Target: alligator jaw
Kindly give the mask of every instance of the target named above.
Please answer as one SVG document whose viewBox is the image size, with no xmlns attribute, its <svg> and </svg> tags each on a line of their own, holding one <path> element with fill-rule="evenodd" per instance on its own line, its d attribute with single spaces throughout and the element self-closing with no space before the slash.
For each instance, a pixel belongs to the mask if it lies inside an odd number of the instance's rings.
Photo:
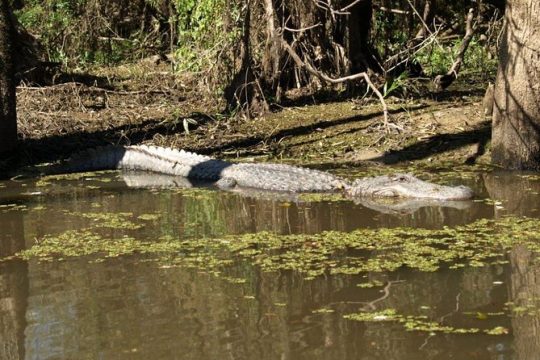
<svg viewBox="0 0 540 360">
<path fill-rule="evenodd" d="M 353 197 L 394 197 L 441 200 L 466 200 L 471 199 L 474 195 L 473 191 L 469 188 L 465 186 L 459 186 L 455 187 L 435 184 L 423 181 L 410 174 L 394 174 L 368 178 L 359 179 L 353 182 L 351 186 L 346 190 L 347 194 Z"/>
</svg>

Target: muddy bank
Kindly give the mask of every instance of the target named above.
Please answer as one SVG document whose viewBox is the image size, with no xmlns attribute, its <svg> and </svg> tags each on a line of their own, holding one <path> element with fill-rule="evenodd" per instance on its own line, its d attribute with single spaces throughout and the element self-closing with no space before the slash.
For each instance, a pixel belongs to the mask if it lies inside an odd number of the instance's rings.
<svg viewBox="0 0 540 360">
<path fill-rule="evenodd" d="M 365 99 L 321 102 L 313 98 L 305 99 L 260 118 L 227 117 L 219 115 L 222 105 L 210 99 L 208 92 L 197 84 L 196 77 L 174 74 L 166 67 L 157 67 L 141 64 L 97 71 L 89 77 L 81 77 L 65 83 L 43 88 L 23 86 L 18 87 L 18 111 L 23 163 L 32 163 L 55 160 L 85 148 L 108 144 L 151 144 L 174 147 L 222 157 L 260 158 L 259 160 L 285 160 L 303 164 L 323 165 L 371 163 L 390 164 L 415 162 L 468 164 L 487 163 L 486 145 L 490 137 L 490 122 L 483 117 L 481 109 L 481 86 L 472 87 L 467 84 L 456 84 L 456 88 L 442 95 L 432 95 L 416 100 L 388 99 L 391 116 L 391 126 L 388 132 L 382 125 L 383 121 L 381 107 L 376 101 Z"/>
</svg>

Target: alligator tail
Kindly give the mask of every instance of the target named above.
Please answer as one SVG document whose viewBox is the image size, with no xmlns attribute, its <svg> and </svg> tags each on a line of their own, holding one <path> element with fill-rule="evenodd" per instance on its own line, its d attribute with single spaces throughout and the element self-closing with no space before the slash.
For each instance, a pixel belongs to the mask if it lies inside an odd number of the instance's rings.
<svg viewBox="0 0 540 360">
<path fill-rule="evenodd" d="M 229 163 L 209 157 L 184 151 L 161 147 L 140 145 L 134 146 L 117 146 L 111 145 L 86 150 L 78 153 L 69 158 L 58 163 L 47 166 L 37 172 L 41 175 L 49 175 L 80 172 L 118 169 L 150 171 L 164 174 L 208 180 L 218 180 L 222 169 L 230 165 Z"/>
</svg>

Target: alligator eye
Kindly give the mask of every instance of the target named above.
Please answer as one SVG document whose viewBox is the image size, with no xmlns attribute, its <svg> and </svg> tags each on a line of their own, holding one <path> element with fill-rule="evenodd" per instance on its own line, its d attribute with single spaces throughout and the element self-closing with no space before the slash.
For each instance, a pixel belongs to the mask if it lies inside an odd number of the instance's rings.
<svg viewBox="0 0 540 360">
<path fill-rule="evenodd" d="M 407 181 L 407 177 L 404 175 L 398 175 L 396 179 L 396 180 L 400 182 L 404 182 Z"/>
</svg>

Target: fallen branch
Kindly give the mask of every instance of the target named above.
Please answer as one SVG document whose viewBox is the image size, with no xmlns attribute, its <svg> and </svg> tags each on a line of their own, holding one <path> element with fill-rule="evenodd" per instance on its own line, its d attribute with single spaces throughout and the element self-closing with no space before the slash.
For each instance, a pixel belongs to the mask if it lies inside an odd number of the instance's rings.
<svg viewBox="0 0 540 360">
<path fill-rule="evenodd" d="M 477 26 L 473 26 L 474 13 L 474 9 L 470 8 L 468 13 L 466 21 L 466 32 L 463 39 L 456 59 L 447 73 L 443 75 L 439 75 L 435 77 L 434 82 L 436 91 L 440 91 L 445 89 L 453 83 L 457 78 L 460 69 L 463 63 L 465 53 L 468 48 L 473 36 Z"/>
<path fill-rule="evenodd" d="M 303 61 L 293 48 L 283 39 L 281 42 L 283 47 L 289 54 L 298 67 L 303 68 L 311 74 L 323 81 L 332 84 L 337 84 L 355 80 L 360 78 L 364 79 L 368 86 L 377 96 L 383 108 L 384 124 L 387 131 L 389 130 L 388 108 L 383 96 L 379 90 L 374 85 L 371 81 L 367 72 L 362 72 L 339 78 L 333 78 L 315 69 L 312 65 L 307 62 Z"/>
</svg>

